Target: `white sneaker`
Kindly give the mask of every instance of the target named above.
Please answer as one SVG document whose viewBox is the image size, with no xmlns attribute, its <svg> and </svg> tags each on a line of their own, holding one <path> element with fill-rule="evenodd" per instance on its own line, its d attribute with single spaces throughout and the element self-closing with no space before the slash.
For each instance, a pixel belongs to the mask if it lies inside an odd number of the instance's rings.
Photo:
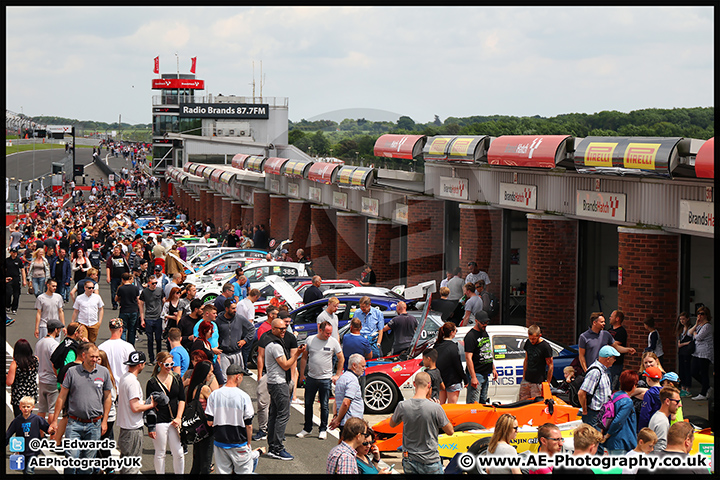
<svg viewBox="0 0 720 480">
<path fill-rule="evenodd" d="M 327 437 L 327 431 L 322 431 L 320 432 L 319 433 L 318 438 L 321 440 L 325 440 Z"/>
<path fill-rule="evenodd" d="M 704 395 L 700 394 L 696 395 L 698 396 L 692 397 L 692 400 L 700 401 L 707 400 L 707 397 Z"/>
<path fill-rule="evenodd" d="M 303 438 L 308 435 L 310 434 L 310 432 L 303 430 L 295 435 L 299 438 Z"/>
</svg>

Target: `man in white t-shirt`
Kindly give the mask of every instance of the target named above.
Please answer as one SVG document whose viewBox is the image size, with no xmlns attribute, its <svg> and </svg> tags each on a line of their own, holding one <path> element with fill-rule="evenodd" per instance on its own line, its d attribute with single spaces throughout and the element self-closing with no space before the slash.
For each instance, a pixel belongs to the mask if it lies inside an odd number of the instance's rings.
<svg viewBox="0 0 720 480">
<path fill-rule="evenodd" d="M 141 457 L 143 442 L 143 412 L 156 407 L 154 397 L 148 405 L 143 402 L 144 397 L 141 385 L 137 377 L 142 371 L 146 363 L 146 358 L 143 352 L 133 351 L 124 363 L 128 368 L 128 373 L 121 377 L 118 383 L 116 425 L 121 429 L 116 443 L 122 457 Z M 126 474 L 136 474 L 140 472 L 141 465 L 129 467 L 123 466 L 121 473 Z"/>
<path fill-rule="evenodd" d="M 85 291 L 83 294 L 79 294 L 74 303 L 73 310 L 72 322 L 77 322 L 87 327 L 88 333 L 88 340 L 94 343 L 96 339 L 103 318 L 104 310 L 104 303 L 100 295 L 94 293 L 94 282 L 86 282 L 83 287 Z"/>
<path fill-rule="evenodd" d="M 332 337 L 339 342 L 338 325 L 338 318 L 336 313 L 338 309 L 339 301 L 338 297 L 331 297 L 328 301 L 327 308 L 322 311 L 318 316 L 316 321 L 319 326 L 324 321 L 328 321 L 332 326 Z"/>
<path fill-rule="evenodd" d="M 121 338 L 123 330 L 123 321 L 119 318 L 114 318 L 109 321 L 109 325 L 111 337 L 97 347 L 108 355 L 108 361 L 115 377 L 119 378 L 123 377 L 128 370 L 125 360 L 129 358 L 130 353 L 135 352 L 135 347 L 130 343 Z"/>
<path fill-rule="evenodd" d="M 45 338 L 48 332 L 47 324 L 51 320 L 57 320 L 61 322 L 63 329 L 65 326 L 63 304 L 63 300 L 61 295 L 56 293 L 57 283 L 54 279 L 49 279 L 46 283 L 46 292 L 38 296 L 35 303 L 36 314 L 35 325 L 35 334 L 36 338 L 41 339 Z"/>
<path fill-rule="evenodd" d="M 299 382 L 306 378 L 304 403 L 305 407 L 305 420 L 303 430 L 296 435 L 301 439 L 311 433 L 313 422 L 313 408 L 316 393 L 319 393 L 319 400 L 321 408 L 319 431 L 319 439 L 326 439 L 329 413 L 329 402 L 332 386 L 342 374 L 344 363 L 344 356 L 339 342 L 332 337 L 333 326 L 327 321 L 323 321 L 319 326 L 317 335 L 309 337 L 306 343 L 307 347 L 301 359 Z M 337 355 L 337 372 L 333 377 L 333 359 Z M 308 376 L 304 375 L 306 363 L 308 367 Z"/>
</svg>

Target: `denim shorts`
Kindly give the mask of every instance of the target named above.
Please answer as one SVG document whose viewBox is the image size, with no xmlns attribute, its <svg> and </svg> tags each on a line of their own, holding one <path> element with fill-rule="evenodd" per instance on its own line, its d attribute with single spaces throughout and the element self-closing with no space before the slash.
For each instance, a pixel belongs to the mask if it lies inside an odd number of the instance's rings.
<svg viewBox="0 0 720 480">
<path fill-rule="evenodd" d="M 461 391 L 462 389 L 462 382 L 458 382 L 460 383 L 453 384 L 449 386 L 446 387 L 446 392 L 454 392 Z"/>
</svg>

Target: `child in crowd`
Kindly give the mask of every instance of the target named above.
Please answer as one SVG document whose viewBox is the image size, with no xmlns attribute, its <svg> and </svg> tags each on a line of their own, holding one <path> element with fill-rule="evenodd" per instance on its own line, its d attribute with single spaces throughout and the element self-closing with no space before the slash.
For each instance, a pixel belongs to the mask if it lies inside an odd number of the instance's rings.
<svg viewBox="0 0 720 480">
<path fill-rule="evenodd" d="M 660 384 L 663 374 L 659 368 L 655 367 L 648 367 L 643 374 L 649 386 L 643 397 L 642 404 L 638 420 L 638 430 L 648 426 L 651 417 L 660 407 L 661 403 L 659 397 L 659 392 L 661 388 Z"/>
<path fill-rule="evenodd" d="M 29 445 L 31 439 L 40 439 L 44 437 L 44 433 L 55 434 L 54 429 L 51 429 L 49 423 L 43 418 L 31 412 L 36 404 L 34 398 L 30 396 L 25 396 L 20 399 L 19 406 L 21 413 L 10 424 L 6 432 L 6 447 L 9 443 L 12 436 L 20 437 L 24 438 L 24 450 L 21 455 L 24 455 L 24 474 L 34 474 L 34 467 L 30 467 L 30 459 L 39 453 L 31 449 Z M 16 452 L 11 449 L 11 453 L 15 454 L 19 454 L 22 452 Z"/>
<path fill-rule="evenodd" d="M 431 390 L 430 399 L 439 403 L 439 394 L 440 390 L 446 390 L 440 373 L 436 366 L 438 356 L 438 352 L 432 348 L 423 352 L 423 358 L 422 363 L 425 368 L 425 371 L 431 376 Z"/>
<path fill-rule="evenodd" d="M 648 332 L 648 347 L 643 351 L 648 352 L 654 352 L 657 356 L 661 367 L 664 353 L 660 336 L 658 331 L 655 327 L 655 318 L 649 315 L 643 322 L 645 330 Z"/>
<path fill-rule="evenodd" d="M 637 439 L 637 444 L 636 448 L 628 452 L 626 456 L 630 457 L 634 456 L 651 454 L 658 439 L 656 434 L 652 429 L 645 427 L 638 432 Z M 623 468 L 622 473 L 625 474 L 638 474 L 638 467 L 633 468 Z"/>
<path fill-rule="evenodd" d="M 680 383 L 679 376 L 674 372 L 668 372 L 663 375 L 660 383 L 662 387 L 671 386 L 679 390 L 680 390 Z M 684 421 L 682 410 L 682 403 L 678 403 L 678 408 L 675 414 L 670 414 L 670 425 L 671 425 L 679 421 Z"/>
</svg>

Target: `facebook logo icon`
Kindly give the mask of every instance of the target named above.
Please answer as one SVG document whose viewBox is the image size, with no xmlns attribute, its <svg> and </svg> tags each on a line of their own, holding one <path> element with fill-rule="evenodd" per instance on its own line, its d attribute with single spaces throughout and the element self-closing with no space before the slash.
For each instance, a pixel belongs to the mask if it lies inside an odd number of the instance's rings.
<svg viewBox="0 0 720 480">
<path fill-rule="evenodd" d="M 25 459 L 24 455 L 10 455 L 9 461 L 10 463 L 10 469 L 19 471 L 24 470 L 25 466 Z"/>
</svg>

